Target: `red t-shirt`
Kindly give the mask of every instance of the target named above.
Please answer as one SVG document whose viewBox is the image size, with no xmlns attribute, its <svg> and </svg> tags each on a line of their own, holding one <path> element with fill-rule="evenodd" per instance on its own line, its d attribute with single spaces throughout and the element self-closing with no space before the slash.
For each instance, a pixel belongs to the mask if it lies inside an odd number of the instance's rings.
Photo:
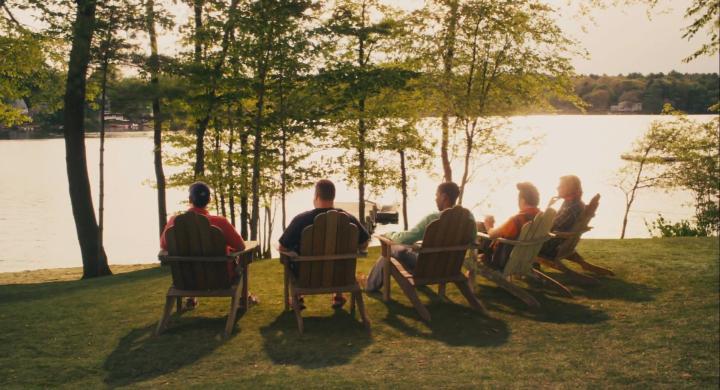
<svg viewBox="0 0 720 390">
<path fill-rule="evenodd" d="M 228 253 L 234 251 L 242 251 L 245 247 L 244 240 L 231 224 L 225 217 L 210 215 L 205 208 L 192 207 L 187 211 L 191 211 L 203 215 L 207 217 L 211 225 L 220 228 L 226 241 Z M 160 239 L 160 245 L 163 250 L 167 250 L 167 245 L 165 237 L 167 230 L 174 225 L 175 215 L 169 219 L 169 220 L 165 227 Z"/>
<path fill-rule="evenodd" d="M 220 228 L 226 241 L 227 247 L 227 253 L 238 251 L 245 249 L 245 244 L 243 238 L 240 236 L 232 225 L 225 217 L 209 215 L 208 211 L 204 208 L 192 207 L 187 211 L 191 211 L 203 215 L 207 217 L 211 225 Z M 175 215 L 169 219 L 160 238 L 160 245 L 163 250 L 167 250 L 166 233 L 170 227 L 174 226 Z M 234 279 L 237 275 L 235 268 L 235 263 L 232 261 L 228 261 L 227 266 L 228 273 L 230 280 Z"/>
</svg>

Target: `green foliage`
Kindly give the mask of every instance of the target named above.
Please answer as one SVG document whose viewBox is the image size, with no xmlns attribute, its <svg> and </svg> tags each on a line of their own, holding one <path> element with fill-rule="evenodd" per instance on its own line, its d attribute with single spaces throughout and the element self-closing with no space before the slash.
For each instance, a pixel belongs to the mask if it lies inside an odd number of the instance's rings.
<svg viewBox="0 0 720 390">
<path fill-rule="evenodd" d="M 649 185 L 675 189 L 685 189 L 691 191 L 695 197 L 696 222 L 698 231 L 716 235 L 720 230 L 720 217 L 718 211 L 720 200 L 720 135 L 718 131 L 720 124 L 720 117 L 717 116 L 706 122 L 695 121 L 666 104 L 664 111 L 670 118 L 654 121 L 649 130 L 639 141 L 639 145 L 651 145 L 643 155 L 638 155 L 639 149 L 635 149 L 634 153 L 623 158 L 632 161 L 643 161 L 654 166 L 659 172 L 648 181 Z M 668 225 L 664 222 L 657 227 Z"/>
<path fill-rule="evenodd" d="M 587 105 L 586 110 L 591 113 L 607 113 L 611 105 L 615 105 L 621 102 L 642 103 L 642 114 L 660 114 L 665 104 L 670 104 L 679 110 L 692 114 L 707 114 L 710 106 L 717 102 L 720 97 L 720 78 L 717 73 L 709 74 L 683 74 L 676 72 L 665 74 L 661 73 L 644 75 L 636 74 L 609 76 L 588 75 L 574 78 L 574 91 Z M 553 100 L 553 106 L 563 112 L 569 113 L 580 112 L 579 108 Z"/>
<path fill-rule="evenodd" d="M 672 223 L 666 219 L 660 214 L 657 219 L 649 224 L 646 221 L 646 226 L 651 236 L 659 235 L 661 237 L 706 237 L 712 235 L 712 230 L 708 230 L 713 226 L 708 226 L 698 222 L 694 223 L 688 220 L 681 220 L 678 222 Z M 717 209 L 715 211 L 717 214 Z"/>
</svg>

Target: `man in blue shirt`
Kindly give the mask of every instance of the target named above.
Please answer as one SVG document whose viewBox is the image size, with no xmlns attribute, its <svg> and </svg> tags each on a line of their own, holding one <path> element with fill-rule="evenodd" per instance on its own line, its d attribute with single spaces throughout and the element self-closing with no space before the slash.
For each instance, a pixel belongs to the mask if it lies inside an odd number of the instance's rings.
<svg viewBox="0 0 720 390">
<path fill-rule="evenodd" d="M 301 253 L 300 243 L 303 229 L 308 226 L 312 225 L 316 216 L 330 210 L 334 210 L 345 213 L 349 218 L 351 222 L 357 226 L 359 231 L 358 238 L 358 243 L 361 249 L 365 249 L 369 243 L 370 236 L 366 229 L 357 219 L 357 218 L 341 209 L 334 208 L 335 188 L 334 184 L 329 180 L 324 179 L 318 181 L 315 185 L 315 193 L 313 201 L 314 209 L 302 213 L 294 217 L 279 239 L 280 247 L 280 251 L 293 251 L 297 253 Z M 340 292 L 333 297 L 333 307 L 338 308 L 342 307 L 346 300 Z"/>
</svg>

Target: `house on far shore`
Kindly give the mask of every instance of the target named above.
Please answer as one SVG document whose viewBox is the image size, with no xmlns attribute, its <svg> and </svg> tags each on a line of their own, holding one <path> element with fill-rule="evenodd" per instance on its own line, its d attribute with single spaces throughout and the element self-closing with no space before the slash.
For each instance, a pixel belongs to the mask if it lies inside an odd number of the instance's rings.
<svg viewBox="0 0 720 390">
<path fill-rule="evenodd" d="M 121 114 L 105 112 L 106 131 L 110 132 L 119 131 L 128 131 L 139 130 L 140 126 L 128 120 Z"/>
<path fill-rule="evenodd" d="M 616 105 L 610 105 L 610 113 L 633 113 L 642 112 L 642 103 L 640 102 L 621 101 Z"/>
</svg>

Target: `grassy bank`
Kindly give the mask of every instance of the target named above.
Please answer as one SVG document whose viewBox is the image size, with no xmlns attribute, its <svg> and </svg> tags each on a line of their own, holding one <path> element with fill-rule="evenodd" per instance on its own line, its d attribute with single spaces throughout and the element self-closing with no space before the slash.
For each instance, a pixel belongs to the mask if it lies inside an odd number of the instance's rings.
<svg viewBox="0 0 720 390">
<path fill-rule="evenodd" d="M 385 305 L 376 294 L 365 295 L 374 332 L 368 337 L 359 322 L 344 311 L 333 313 L 328 296 L 307 299 L 305 335 L 299 337 L 293 313 L 282 312 L 282 272 L 277 260 L 257 262 L 251 266 L 251 289 L 262 301 L 239 319 L 233 338 L 225 342 L 220 339 L 229 299 L 202 299 L 199 309 L 171 320 L 169 331 L 157 338 L 150 335 L 160 315 L 170 278 L 168 270 L 154 266 L 114 267 L 116 276 L 78 282 L 79 269 L 0 274 L 0 387 L 153 387 L 164 385 L 175 387 L 389 387 L 601 387 L 614 386 L 717 387 L 720 367 L 718 326 L 719 252 L 717 239 L 656 239 L 652 240 L 584 240 L 580 249 L 587 259 L 614 269 L 618 275 L 593 288 L 571 287 L 577 296 L 575 300 L 561 298 L 548 291 L 532 290 L 544 308 L 535 312 L 493 285 L 482 280 L 478 293 L 492 313 L 488 319 L 470 310 L 454 287 L 447 287 L 451 303 L 441 302 L 429 289 L 420 294 L 433 316 L 432 324 L 424 325 L 394 283 L 394 302 Z M 359 272 L 367 273 L 377 256 L 377 248 L 371 248 L 370 256 L 359 263 Z"/>
</svg>

